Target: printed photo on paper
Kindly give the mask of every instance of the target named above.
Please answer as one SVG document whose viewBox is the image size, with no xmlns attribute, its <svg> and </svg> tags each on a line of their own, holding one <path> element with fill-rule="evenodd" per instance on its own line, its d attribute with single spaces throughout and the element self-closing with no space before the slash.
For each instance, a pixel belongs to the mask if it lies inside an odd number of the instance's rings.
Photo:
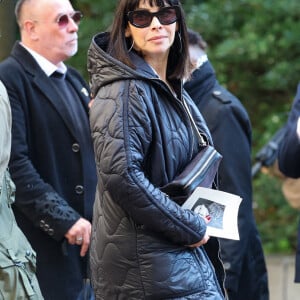
<svg viewBox="0 0 300 300">
<path fill-rule="evenodd" d="M 233 194 L 217 190 L 206 188 L 198 187 L 181 207 L 192 210 L 208 220 L 207 229 L 208 235 L 223 238 L 231 239 L 235 240 L 239 240 L 238 223 L 237 225 L 238 213 L 239 207 L 242 200 L 240 196 Z"/>
</svg>

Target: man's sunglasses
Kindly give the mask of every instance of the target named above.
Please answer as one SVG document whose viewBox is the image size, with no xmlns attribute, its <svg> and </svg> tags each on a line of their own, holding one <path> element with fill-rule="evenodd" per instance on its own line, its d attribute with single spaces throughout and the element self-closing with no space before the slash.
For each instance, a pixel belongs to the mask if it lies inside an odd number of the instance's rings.
<svg viewBox="0 0 300 300">
<path fill-rule="evenodd" d="M 83 14 L 79 11 L 74 11 L 72 14 L 68 15 L 69 14 L 65 14 L 58 16 L 58 17 L 56 21 L 58 25 L 58 26 L 62 28 L 67 26 L 69 22 L 70 18 L 71 19 L 78 25 L 80 22 L 83 16 Z"/>
<path fill-rule="evenodd" d="M 150 26 L 154 17 L 157 17 L 159 21 L 162 25 L 169 25 L 177 21 L 180 14 L 180 11 L 179 6 L 167 6 L 169 7 L 164 7 L 159 10 L 159 11 L 152 13 L 147 10 L 137 10 L 128 12 L 127 17 L 129 22 L 134 26 L 140 28 L 144 28 Z"/>
</svg>

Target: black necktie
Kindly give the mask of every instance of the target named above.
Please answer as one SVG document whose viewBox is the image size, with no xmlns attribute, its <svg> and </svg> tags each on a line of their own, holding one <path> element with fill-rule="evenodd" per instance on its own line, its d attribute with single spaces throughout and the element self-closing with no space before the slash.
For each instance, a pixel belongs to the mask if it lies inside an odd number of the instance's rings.
<svg viewBox="0 0 300 300">
<path fill-rule="evenodd" d="M 75 129 L 81 131 L 83 130 L 82 126 L 86 126 L 84 124 L 88 122 L 88 118 L 80 98 L 71 83 L 66 79 L 66 75 L 55 71 L 50 77 L 51 81 L 53 82 L 59 94 L 62 96 L 63 102 L 69 112 L 71 119 L 72 117 L 72 122 Z"/>
<path fill-rule="evenodd" d="M 64 99 L 64 103 L 67 105 L 69 104 L 71 98 L 73 98 L 73 96 L 71 92 L 67 82 L 65 79 L 65 74 L 60 73 L 56 71 L 50 76 L 50 78 L 51 80 L 57 88 L 58 92 L 62 95 Z"/>
</svg>

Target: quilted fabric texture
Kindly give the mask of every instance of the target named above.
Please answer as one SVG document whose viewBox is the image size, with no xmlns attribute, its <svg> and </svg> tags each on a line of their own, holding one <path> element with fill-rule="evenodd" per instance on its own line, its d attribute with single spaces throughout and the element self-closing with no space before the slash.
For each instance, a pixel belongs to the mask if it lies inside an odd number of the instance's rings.
<svg viewBox="0 0 300 300">
<path fill-rule="evenodd" d="M 90 75 L 92 91 L 95 97 L 90 113 L 90 120 L 96 158 L 98 177 L 98 183 L 94 210 L 91 249 L 91 263 L 92 281 L 97 299 L 223 299 L 213 268 L 203 248 L 192 249 L 186 246 L 200 241 L 205 234 L 206 224 L 202 218 L 190 211 L 184 209 L 158 189 L 173 179 L 199 150 L 187 117 L 179 99 L 172 94 L 167 85 L 163 83 L 149 66 L 136 53 L 131 53 L 136 69 L 134 70 L 115 60 L 105 52 L 107 35 L 103 33 L 94 38 L 88 53 L 88 67 Z M 200 130 L 210 136 L 201 116 L 178 82 L 181 91 L 177 91 L 189 103 Z"/>
</svg>

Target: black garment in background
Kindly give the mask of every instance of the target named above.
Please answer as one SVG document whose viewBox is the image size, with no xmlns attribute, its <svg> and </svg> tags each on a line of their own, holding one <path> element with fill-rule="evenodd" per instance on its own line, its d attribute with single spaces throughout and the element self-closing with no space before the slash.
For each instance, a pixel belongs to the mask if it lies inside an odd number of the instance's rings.
<svg viewBox="0 0 300 300">
<path fill-rule="evenodd" d="M 284 174 L 289 177 L 296 178 L 300 178 L 300 144 L 299 139 L 297 135 L 297 126 L 298 120 L 300 116 L 300 83 L 297 88 L 297 92 L 295 97 L 293 103 L 288 119 L 287 123 L 286 134 L 284 138 L 279 146 L 278 157 L 278 162 L 280 171 Z M 298 221 L 297 244 L 296 254 L 295 269 L 295 282 L 300 284 L 300 221 Z"/>
<path fill-rule="evenodd" d="M 185 88 L 195 102 L 207 123 L 211 133 L 215 147 L 223 156 L 219 170 L 219 189 L 221 190 L 239 195 L 243 198 L 240 208 L 238 218 L 238 224 L 240 236 L 240 241 L 236 241 L 227 239 L 220 239 L 221 249 L 221 257 L 224 263 L 226 275 L 225 282 L 225 287 L 228 292 L 230 300 L 264 300 L 269 299 L 268 282 L 266 266 L 263 251 L 259 234 L 257 230 L 252 208 L 251 150 L 251 124 L 247 113 L 239 100 L 218 83 L 215 73 L 209 61 L 206 61 L 199 69 L 195 70 L 190 81 L 185 84 Z"/>
</svg>

